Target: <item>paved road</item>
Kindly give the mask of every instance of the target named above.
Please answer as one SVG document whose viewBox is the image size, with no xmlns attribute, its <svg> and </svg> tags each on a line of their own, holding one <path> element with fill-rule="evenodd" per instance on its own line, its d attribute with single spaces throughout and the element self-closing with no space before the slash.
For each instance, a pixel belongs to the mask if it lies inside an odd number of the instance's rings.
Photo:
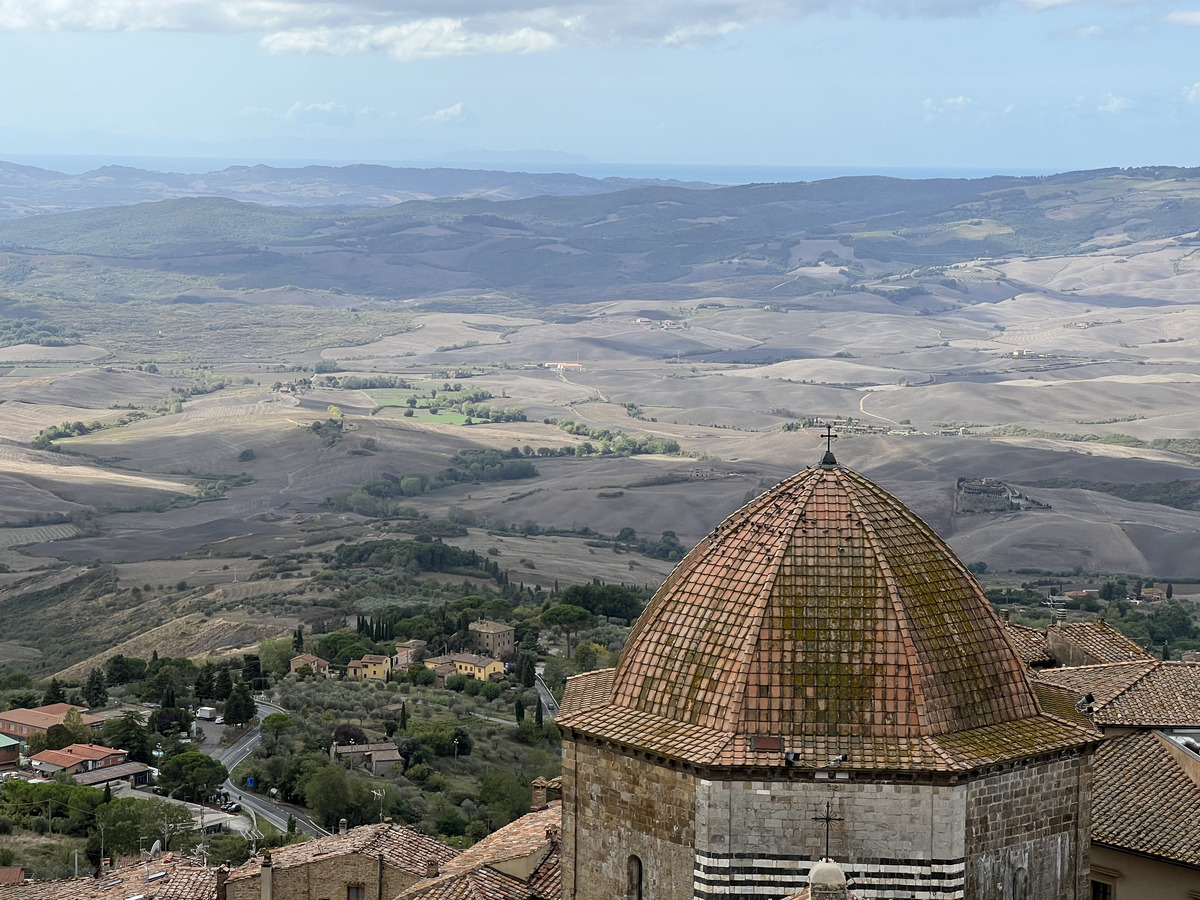
<svg viewBox="0 0 1200 900">
<path fill-rule="evenodd" d="M 235 785 L 227 779 L 221 787 L 222 791 L 237 799 L 244 808 L 253 810 L 255 815 L 267 821 L 282 831 L 286 830 L 288 815 L 294 816 L 299 831 L 314 837 L 324 836 L 330 833 L 312 820 L 303 809 L 255 795 L 244 788 Z M 253 752 L 262 742 L 261 729 L 257 725 L 230 745 L 217 750 L 213 755 L 230 771 Z M 256 709 L 259 720 L 274 712 L 283 712 L 280 708 L 262 701 L 256 701 Z"/>
<path fill-rule="evenodd" d="M 536 677 L 536 681 L 535 685 L 542 702 L 543 708 L 544 719 L 554 720 L 558 712 L 558 705 L 539 672 Z"/>
</svg>

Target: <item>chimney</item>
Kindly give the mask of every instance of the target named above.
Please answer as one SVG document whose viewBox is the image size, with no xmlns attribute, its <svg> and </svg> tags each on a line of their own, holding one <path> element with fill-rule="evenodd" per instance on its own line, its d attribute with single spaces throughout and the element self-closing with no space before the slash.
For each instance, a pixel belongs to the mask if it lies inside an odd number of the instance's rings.
<svg viewBox="0 0 1200 900">
<path fill-rule="evenodd" d="M 264 850 L 263 858 L 260 873 L 261 900 L 273 900 L 273 873 L 270 850 Z"/>
<path fill-rule="evenodd" d="M 384 900 L 384 856 L 383 852 L 377 852 L 377 895 L 376 900 Z"/>
<path fill-rule="evenodd" d="M 433 857 L 429 857 L 426 862 L 425 875 L 426 878 L 433 878 L 439 876 L 439 865 L 437 859 Z"/>
<path fill-rule="evenodd" d="M 339 827 L 338 834 L 344 836 L 347 834 L 347 828 L 348 824 L 347 819 L 341 818 L 339 822 Z"/>
<path fill-rule="evenodd" d="M 1100 616 L 1098 620 L 1098 624 L 1101 626 L 1105 626 L 1106 624 L 1106 619 L 1104 616 Z"/>
<path fill-rule="evenodd" d="M 531 808 L 535 811 L 547 808 L 548 804 L 548 793 L 546 785 L 543 779 L 540 778 L 532 783 L 532 795 Z"/>
<path fill-rule="evenodd" d="M 1065 610 L 1059 610 L 1056 615 L 1057 622 L 1060 626 L 1065 624 L 1066 620 L 1066 614 Z"/>
<path fill-rule="evenodd" d="M 227 875 L 227 871 L 223 865 L 217 869 L 215 874 L 216 878 L 216 893 L 215 900 L 227 900 L 226 883 Z"/>
<path fill-rule="evenodd" d="M 388 825 L 392 825 L 393 823 L 393 818 L 389 816 L 384 818 L 384 824 Z"/>
<path fill-rule="evenodd" d="M 1010 614 L 1009 610 L 1003 608 L 1000 612 L 1001 619 L 1007 623 L 1010 619 Z"/>
</svg>

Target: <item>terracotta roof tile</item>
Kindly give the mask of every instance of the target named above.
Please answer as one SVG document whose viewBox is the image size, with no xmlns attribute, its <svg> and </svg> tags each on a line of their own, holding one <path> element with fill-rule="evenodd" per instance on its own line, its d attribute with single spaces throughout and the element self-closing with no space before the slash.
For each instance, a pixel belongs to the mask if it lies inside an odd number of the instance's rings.
<svg viewBox="0 0 1200 900">
<path fill-rule="evenodd" d="M 100 878 L 76 878 L 37 882 L 22 885 L 6 886 L 0 894 L 3 900 L 124 900 L 141 894 L 149 900 L 216 900 L 216 869 L 207 869 L 198 861 L 168 853 L 152 861 L 149 866 L 140 860 L 104 873 Z"/>
<path fill-rule="evenodd" d="M 1074 691 L 1079 697 L 1089 692 L 1094 696 L 1094 721 L 1100 726 L 1169 727 L 1200 727 L 1200 663 L 1148 659 L 1127 662 L 1049 670 L 1038 673 L 1039 680 Z"/>
<path fill-rule="evenodd" d="M 1054 660 L 1049 653 L 1047 636 L 1044 632 L 1003 619 L 1005 631 L 1016 648 L 1018 653 L 1027 666 L 1033 667 L 1053 664 Z"/>
<path fill-rule="evenodd" d="M 1153 658 L 1143 647 L 1102 620 L 1095 622 L 1080 622 L 1059 624 L 1052 626 L 1063 639 L 1075 645 L 1099 663 L 1105 663 Z"/>
<path fill-rule="evenodd" d="M 384 823 L 351 828 L 345 836 L 336 834 L 280 848 L 272 852 L 272 866 L 277 869 L 289 868 L 305 865 L 316 860 L 357 853 L 374 857 L 381 852 L 388 864 L 403 871 L 424 876 L 427 859 L 436 858 L 441 866 L 455 858 L 457 851 L 433 839 L 399 825 Z M 261 872 L 262 858 L 257 856 L 230 873 L 228 880 L 233 881 L 256 876 Z"/>
<path fill-rule="evenodd" d="M 1151 732 L 1137 732 L 1105 741 L 1095 755 L 1092 815 L 1092 839 L 1094 843 L 1107 845 L 1138 854 L 1145 854 L 1200 867 L 1200 830 L 1195 826 L 1200 819 L 1200 787 L 1186 769 L 1200 769 L 1200 758 L 1188 758 L 1188 752 L 1174 745 L 1167 737 Z"/>
<path fill-rule="evenodd" d="M 562 821 L 561 802 L 556 801 L 543 810 L 533 811 L 504 826 L 462 852 L 444 867 L 447 873 L 460 871 L 482 865 L 528 856 L 548 842 L 547 829 L 561 829 Z"/>
<path fill-rule="evenodd" d="M 763 743 L 786 746 L 807 762 L 854 747 L 867 768 L 956 768 L 970 760 L 992 760 L 997 753 L 1036 754 L 1039 746 L 1062 747 L 1093 740 L 1095 732 L 1042 716 L 1023 661 L 978 585 L 944 542 L 901 503 L 859 475 L 834 465 L 800 472 L 735 513 L 690 552 L 662 586 L 636 624 L 614 673 L 598 672 L 569 681 L 558 721 L 561 727 L 700 764 L 762 765 Z M 1012 740 L 995 727 L 1011 723 Z"/>
</svg>

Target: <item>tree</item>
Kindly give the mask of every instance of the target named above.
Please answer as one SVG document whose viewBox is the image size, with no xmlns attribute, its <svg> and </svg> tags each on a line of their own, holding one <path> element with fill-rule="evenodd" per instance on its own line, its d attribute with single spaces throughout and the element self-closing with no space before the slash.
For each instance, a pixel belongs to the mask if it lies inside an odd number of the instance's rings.
<svg viewBox="0 0 1200 900">
<path fill-rule="evenodd" d="M 228 699 L 233 689 L 233 683 L 228 669 L 223 667 L 217 673 L 214 685 L 214 698 L 219 701 L 224 701 Z"/>
<path fill-rule="evenodd" d="M 347 745 L 352 742 L 358 745 L 362 745 L 369 742 L 366 734 L 361 727 L 350 723 L 341 723 L 335 729 L 333 735 L 334 743 L 340 745 Z"/>
<path fill-rule="evenodd" d="M 529 652 L 523 652 L 520 656 L 518 667 L 518 674 L 520 683 L 524 688 L 532 687 L 536 682 L 536 654 Z"/>
<path fill-rule="evenodd" d="M 519 724 L 524 721 L 525 715 L 525 705 L 523 700 L 518 696 L 515 702 L 514 707 L 515 720 Z"/>
<path fill-rule="evenodd" d="M 131 761 L 150 763 L 152 749 L 150 734 L 141 713 L 131 710 L 106 722 L 104 728 L 105 742 L 112 747 L 127 750 Z"/>
<path fill-rule="evenodd" d="M 298 625 L 293 635 L 292 641 L 293 651 L 298 654 L 304 651 L 303 625 Z"/>
<path fill-rule="evenodd" d="M 211 661 L 206 661 L 199 669 L 194 685 L 194 692 L 197 700 L 208 700 L 215 698 L 216 682 L 216 667 Z"/>
<path fill-rule="evenodd" d="M 399 723 L 399 730 L 406 732 L 408 727 L 408 715 L 406 703 L 402 701 L 401 705 Z"/>
<path fill-rule="evenodd" d="M 87 674 L 85 684 L 82 691 L 82 695 L 89 708 L 97 708 L 104 707 L 108 701 L 107 685 L 103 671 L 99 668 L 91 668 Z"/>
<path fill-rule="evenodd" d="M 544 723 L 544 707 L 540 696 L 539 694 L 535 715 L 535 724 L 539 730 L 541 729 Z"/>
<path fill-rule="evenodd" d="M 70 709 L 64 716 L 62 726 L 68 730 L 71 738 L 70 743 L 86 743 L 90 741 L 93 735 L 90 727 L 83 722 L 81 714 L 78 709 Z"/>
<path fill-rule="evenodd" d="M 45 706 L 57 703 L 62 703 L 66 701 L 65 693 L 62 687 L 59 683 L 56 678 L 52 678 L 43 696 L 41 705 Z"/>
<path fill-rule="evenodd" d="M 248 683 L 243 680 L 234 687 L 226 702 L 224 717 L 229 724 L 243 724 L 251 721 L 256 713 L 256 708 Z"/>
<path fill-rule="evenodd" d="M 1173 599 L 1173 584 L 1168 582 L 1166 589 L 1165 595 L 1167 599 Z"/>
<path fill-rule="evenodd" d="M 595 669 L 597 665 L 601 648 L 591 642 L 587 642 L 580 645 L 576 651 L 575 661 L 577 667 L 580 672 L 589 672 Z"/>
<path fill-rule="evenodd" d="M 264 639 L 258 646 L 261 671 L 277 676 L 286 675 L 290 669 L 290 661 L 294 654 L 295 635 L 289 638 L 285 637 Z"/>
<path fill-rule="evenodd" d="M 277 748 L 279 732 L 291 727 L 295 724 L 289 715 L 281 712 L 276 712 L 268 715 L 264 718 L 261 724 L 262 730 L 272 736 L 273 740 L 272 752 Z"/>
<path fill-rule="evenodd" d="M 158 799 L 143 799 L 128 797 L 111 801 L 97 808 L 95 820 L 96 824 L 88 841 L 87 856 L 95 863 L 99 862 L 102 847 L 106 857 L 135 856 L 150 843 L 160 839 L 164 850 L 169 849 L 173 836 L 190 832 L 195 827 L 190 813 L 185 807 Z"/>
<path fill-rule="evenodd" d="M 568 604 L 555 605 L 541 614 L 542 624 L 558 628 L 564 632 L 566 640 L 567 658 L 571 659 L 571 635 L 585 628 L 594 626 L 596 622 L 596 616 L 586 609 Z"/>
<path fill-rule="evenodd" d="M 45 733 L 45 749 L 52 750 L 60 750 L 76 742 L 73 738 L 69 730 L 62 724 L 54 724 L 49 727 Z"/>
<path fill-rule="evenodd" d="M 188 751 L 171 757 L 164 762 L 160 771 L 159 786 L 174 798 L 200 802 L 222 784 L 228 777 L 228 773 L 224 765 L 217 760 L 197 751 Z"/>
</svg>

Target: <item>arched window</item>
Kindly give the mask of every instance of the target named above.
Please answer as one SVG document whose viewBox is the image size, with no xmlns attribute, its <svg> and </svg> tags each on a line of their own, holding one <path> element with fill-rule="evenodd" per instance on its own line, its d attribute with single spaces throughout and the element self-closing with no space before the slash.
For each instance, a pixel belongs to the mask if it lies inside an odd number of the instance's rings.
<svg viewBox="0 0 1200 900">
<path fill-rule="evenodd" d="M 1028 900 L 1029 892 L 1029 878 L 1027 870 L 1022 866 L 1015 871 L 1013 878 L 1013 900 Z"/>
<path fill-rule="evenodd" d="M 639 857 L 635 855 L 631 855 L 628 860 L 628 883 L 626 896 L 628 900 L 643 900 L 643 868 L 642 863 Z"/>
</svg>

